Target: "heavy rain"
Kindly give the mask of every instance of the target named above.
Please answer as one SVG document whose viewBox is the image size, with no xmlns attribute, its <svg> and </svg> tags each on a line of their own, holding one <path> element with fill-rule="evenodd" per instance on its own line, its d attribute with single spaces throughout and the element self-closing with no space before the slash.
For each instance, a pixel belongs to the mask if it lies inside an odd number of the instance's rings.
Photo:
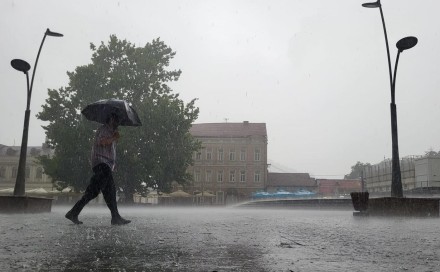
<svg viewBox="0 0 440 272">
<path fill-rule="evenodd" d="M 435 0 L 422 2 L 380 0 L 369 2 L 345 0 L 336 3 L 323 0 L 256 0 L 76 1 L 8 0 L 0 3 L 0 32 L 4 38 L 0 55 L 0 116 L 3 127 L 0 138 L 0 271 L 384 271 L 440 271 L 440 245 L 436 229 L 440 215 L 440 97 L 438 75 L 440 56 L 437 52 L 439 18 L 436 13 L 440 6 Z"/>
<path fill-rule="evenodd" d="M 102 207 L 87 208 L 82 217 L 86 224 L 79 226 L 67 223 L 63 216 L 68 207 L 55 207 L 50 214 L 36 215 L 2 215 L 1 228 L 2 239 L 0 269 L 4 271 L 191 271 L 436 271 L 440 269 L 439 253 L 438 219 L 396 218 L 390 219 L 353 217 L 349 210 L 330 211 L 326 210 L 266 209 L 206 208 L 123 208 L 124 214 L 134 221 L 125 227 L 112 227 L 109 223 L 109 212 Z"/>
</svg>

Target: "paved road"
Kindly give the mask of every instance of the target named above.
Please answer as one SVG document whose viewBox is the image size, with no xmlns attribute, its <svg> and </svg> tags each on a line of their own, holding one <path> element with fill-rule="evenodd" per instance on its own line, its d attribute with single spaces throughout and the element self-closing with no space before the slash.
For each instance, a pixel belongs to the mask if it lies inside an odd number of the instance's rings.
<svg viewBox="0 0 440 272">
<path fill-rule="evenodd" d="M 24 215 L 0 215 L 0 271 L 195 271 L 388 271 L 440 271 L 440 256 L 439 219 L 367 218 L 354 218 L 351 211 L 281 210 L 265 209 L 261 210 L 229 208 L 121 208 L 121 214 L 134 222 L 125 226 L 111 226 L 109 212 L 103 207 L 87 207 L 79 218 L 84 221 L 84 225 L 74 225 L 62 217 L 69 207 L 54 207 L 52 213 Z"/>
</svg>

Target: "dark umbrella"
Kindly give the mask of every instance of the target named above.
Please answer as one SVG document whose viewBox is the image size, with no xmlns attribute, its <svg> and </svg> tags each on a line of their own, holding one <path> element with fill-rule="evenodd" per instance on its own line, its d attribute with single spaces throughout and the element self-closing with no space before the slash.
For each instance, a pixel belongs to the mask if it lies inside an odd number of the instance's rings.
<svg viewBox="0 0 440 272">
<path fill-rule="evenodd" d="M 119 116 L 121 126 L 142 126 L 141 122 L 136 112 L 126 101 L 117 99 L 103 99 L 88 105 L 82 110 L 82 114 L 89 120 L 98 122 L 104 124 L 109 116 L 113 113 Z"/>
</svg>

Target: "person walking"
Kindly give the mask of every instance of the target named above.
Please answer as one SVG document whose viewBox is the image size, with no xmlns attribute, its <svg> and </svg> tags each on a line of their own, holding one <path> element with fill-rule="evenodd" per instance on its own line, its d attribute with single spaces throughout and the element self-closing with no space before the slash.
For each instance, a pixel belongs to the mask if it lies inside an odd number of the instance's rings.
<svg viewBox="0 0 440 272">
<path fill-rule="evenodd" d="M 111 225 L 123 225 L 132 222 L 121 217 L 118 211 L 116 199 L 116 189 L 112 174 L 115 167 L 116 159 L 116 143 L 120 136 L 117 129 L 120 123 L 118 115 L 111 113 L 107 118 L 105 123 L 97 130 L 91 154 L 92 169 L 94 173 L 90 180 L 90 183 L 81 199 L 73 206 L 71 210 L 66 213 L 65 217 L 70 220 L 75 224 L 82 224 L 83 222 L 78 219 L 79 214 L 87 203 L 98 196 L 99 192 L 102 192 L 106 203 L 111 213 Z"/>
</svg>

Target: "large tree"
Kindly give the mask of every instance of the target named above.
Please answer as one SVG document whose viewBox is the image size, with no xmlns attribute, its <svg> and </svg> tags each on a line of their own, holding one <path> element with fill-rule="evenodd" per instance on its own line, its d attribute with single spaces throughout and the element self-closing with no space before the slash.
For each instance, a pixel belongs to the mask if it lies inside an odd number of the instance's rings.
<svg viewBox="0 0 440 272">
<path fill-rule="evenodd" d="M 41 120 L 48 121 L 48 125 L 44 126 L 48 145 L 55 149 L 54 157 L 41 157 L 40 160 L 47 174 L 61 187 L 72 186 L 77 190 L 84 190 L 91 175 L 90 164 L 90 151 L 94 137 L 94 131 L 100 125 L 87 120 L 79 113 L 87 104 L 101 99 L 112 98 L 124 99 L 131 103 L 138 113 L 143 125 L 139 127 L 120 127 L 121 137 L 117 145 L 117 169 L 114 174 L 118 186 L 123 188 L 124 192 L 130 195 L 135 192 L 144 192 L 145 187 L 155 187 L 162 191 L 169 191 L 172 180 L 183 184 L 191 178 L 185 171 L 192 162 L 192 153 L 200 148 L 200 143 L 193 138 L 189 132 L 191 125 L 197 118 L 199 110 L 195 105 L 195 99 L 186 104 L 180 99 L 178 94 L 174 94 L 167 83 L 178 80 L 181 70 L 166 70 L 175 54 L 163 41 L 156 39 L 142 47 L 138 47 L 125 40 L 120 40 L 112 34 L 108 44 L 103 43 L 98 47 L 91 43 L 92 57 L 92 64 L 77 67 L 74 72 L 68 72 L 69 85 L 63 88 L 48 90 L 48 97 L 42 111 L 36 116 Z"/>
<path fill-rule="evenodd" d="M 435 151 L 431 148 L 427 151 L 425 151 L 425 157 L 440 157 L 440 151 L 437 152 Z"/>
<path fill-rule="evenodd" d="M 371 164 L 369 163 L 363 163 L 359 161 L 355 164 L 356 165 L 351 166 L 351 172 L 343 177 L 346 179 L 357 179 L 362 177 L 362 172 L 363 172 L 365 167 L 367 166 L 371 166 Z"/>
</svg>

